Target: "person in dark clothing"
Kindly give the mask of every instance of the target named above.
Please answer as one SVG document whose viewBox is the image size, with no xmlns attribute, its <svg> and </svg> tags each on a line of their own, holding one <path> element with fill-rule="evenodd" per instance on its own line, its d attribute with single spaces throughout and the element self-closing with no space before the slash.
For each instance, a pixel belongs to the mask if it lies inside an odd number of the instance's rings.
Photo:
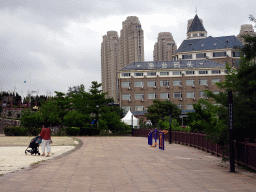
<svg viewBox="0 0 256 192">
<path fill-rule="evenodd" d="M 51 138 L 51 131 L 49 127 L 45 128 L 43 124 L 43 127 L 41 131 L 40 135 L 42 138 L 42 142 L 41 146 L 43 154 L 42 152 L 42 156 L 45 156 L 45 146 L 47 150 L 47 156 L 45 157 L 50 157 L 51 148 L 50 144 L 52 143 Z"/>
</svg>

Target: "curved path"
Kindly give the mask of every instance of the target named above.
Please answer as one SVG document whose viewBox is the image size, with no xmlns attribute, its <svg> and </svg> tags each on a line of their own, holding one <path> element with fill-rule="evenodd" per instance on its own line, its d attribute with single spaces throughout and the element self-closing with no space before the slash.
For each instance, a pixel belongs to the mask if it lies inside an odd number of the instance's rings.
<svg viewBox="0 0 256 192">
<path fill-rule="evenodd" d="M 33 166 L 29 169 L 7 174 L 0 176 L 0 192 L 9 191 L 72 191 L 95 192 L 101 192 L 105 191 L 112 192 L 118 191 L 119 192 L 156 191 L 161 192 L 209 192 L 214 191 L 219 192 L 238 191 L 236 192 L 256 191 L 256 179 L 255 174 L 250 174 L 242 170 L 238 170 L 237 173 L 230 173 L 228 164 L 222 163 L 220 158 L 194 148 L 176 144 L 171 144 L 166 143 L 166 147 L 164 151 L 147 145 L 147 138 L 137 137 L 78 137 L 82 142 L 75 150 L 66 154 Z"/>
</svg>

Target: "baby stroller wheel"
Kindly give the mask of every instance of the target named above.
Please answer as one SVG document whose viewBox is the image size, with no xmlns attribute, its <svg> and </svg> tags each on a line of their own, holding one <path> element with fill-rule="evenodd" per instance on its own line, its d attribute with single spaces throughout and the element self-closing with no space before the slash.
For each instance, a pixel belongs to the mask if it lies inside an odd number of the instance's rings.
<svg viewBox="0 0 256 192">
<path fill-rule="evenodd" d="M 40 156 L 40 153 L 37 154 Z"/>
</svg>

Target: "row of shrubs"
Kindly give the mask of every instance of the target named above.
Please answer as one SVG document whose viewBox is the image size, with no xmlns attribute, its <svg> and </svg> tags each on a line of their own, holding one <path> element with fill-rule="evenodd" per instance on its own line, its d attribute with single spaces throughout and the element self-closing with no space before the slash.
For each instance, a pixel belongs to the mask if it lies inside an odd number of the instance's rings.
<svg viewBox="0 0 256 192">
<path fill-rule="evenodd" d="M 87 136 L 99 135 L 100 131 L 100 129 L 91 127 L 69 127 L 67 128 L 66 129 L 66 134 L 72 136 L 85 136 L 89 135 Z"/>
<path fill-rule="evenodd" d="M 30 129 L 32 128 L 20 127 L 5 127 L 4 130 L 4 134 L 7 136 L 25 136 L 36 135 L 40 134 L 41 130 L 41 128 L 34 128 Z"/>
<path fill-rule="evenodd" d="M 35 128 L 17 127 L 5 127 L 4 130 L 5 135 L 8 136 L 24 136 L 39 135 L 41 131 L 42 128 Z M 67 127 L 69 128 L 65 128 L 64 133 L 65 131 L 65 135 L 70 136 L 90 136 L 97 135 L 100 133 L 100 129 L 95 128 L 91 127 L 80 127 L 82 128 L 76 127 Z"/>
</svg>

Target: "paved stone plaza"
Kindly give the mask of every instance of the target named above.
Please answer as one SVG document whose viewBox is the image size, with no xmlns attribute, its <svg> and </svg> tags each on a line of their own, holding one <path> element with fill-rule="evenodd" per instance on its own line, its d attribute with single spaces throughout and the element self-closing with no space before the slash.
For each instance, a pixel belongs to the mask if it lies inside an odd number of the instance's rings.
<svg viewBox="0 0 256 192">
<path fill-rule="evenodd" d="M 139 191 L 176 192 L 209 192 L 213 191 L 220 192 L 236 191 L 239 192 L 256 191 L 256 174 L 247 172 L 238 168 L 236 173 L 230 173 L 228 163 L 221 163 L 221 157 L 217 157 L 198 149 L 177 144 L 169 144 L 166 142 L 165 150 L 150 147 L 147 143 L 147 138 L 139 137 L 78 137 L 82 141 L 73 152 L 42 162 L 29 168 L 0 176 L 0 184 L 1 192 L 8 191 L 64 191 L 105 192 L 135 192 Z"/>
</svg>

